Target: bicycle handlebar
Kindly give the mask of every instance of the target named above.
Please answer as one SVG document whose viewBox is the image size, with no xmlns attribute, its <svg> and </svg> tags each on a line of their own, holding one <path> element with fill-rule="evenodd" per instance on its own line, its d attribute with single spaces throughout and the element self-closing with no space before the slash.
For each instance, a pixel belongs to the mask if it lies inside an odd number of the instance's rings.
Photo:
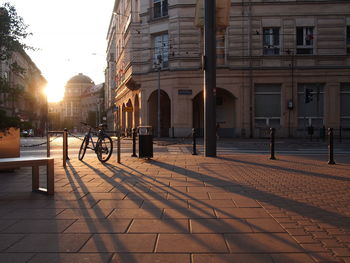
<svg viewBox="0 0 350 263">
<path fill-rule="evenodd" d="M 107 125 L 105 124 L 99 124 L 99 126 L 97 127 L 92 126 L 84 122 L 80 122 L 81 124 L 97 130 L 103 129 L 107 127 Z"/>
</svg>

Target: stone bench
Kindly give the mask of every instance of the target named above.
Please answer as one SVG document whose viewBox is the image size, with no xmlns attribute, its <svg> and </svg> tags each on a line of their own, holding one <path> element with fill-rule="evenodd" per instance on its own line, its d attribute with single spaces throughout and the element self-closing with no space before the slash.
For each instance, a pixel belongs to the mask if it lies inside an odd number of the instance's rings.
<svg viewBox="0 0 350 263">
<path fill-rule="evenodd" d="M 49 195 L 54 195 L 54 158 L 44 157 L 37 158 L 33 157 L 18 157 L 16 158 L 0 158 L 0 170 L 7 169 L 11 169 L 23 167 L 32 167 L 32 190 L 35 192 L 45 193 Z M 47 188 L 39 188 L 39 166 L 47 166 Z M 0 179 L 1 181 L 1 176 Z"/>
</svg>

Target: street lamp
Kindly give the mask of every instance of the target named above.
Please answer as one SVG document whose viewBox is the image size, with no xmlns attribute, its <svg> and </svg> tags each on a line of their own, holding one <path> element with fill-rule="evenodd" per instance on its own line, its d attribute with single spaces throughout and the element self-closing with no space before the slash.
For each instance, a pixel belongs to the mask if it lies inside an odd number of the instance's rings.
<svg viewBox="0 0 350 263">
<path fill-rule="evenodd" d="M 157 99 L 157 133 L 159 138 L 161 137 L 160 120 L 160 74 L 162 61 L 162 57 L 163 56 L 159 55 L 157 57 L 157 62 L 158 78 L 158 82 Z"/>
</svg>

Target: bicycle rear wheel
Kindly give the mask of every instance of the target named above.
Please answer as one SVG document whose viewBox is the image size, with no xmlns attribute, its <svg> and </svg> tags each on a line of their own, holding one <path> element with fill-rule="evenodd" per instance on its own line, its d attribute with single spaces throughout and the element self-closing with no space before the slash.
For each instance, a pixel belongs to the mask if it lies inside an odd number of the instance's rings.
<svg viewBox="0 0 350 263">
<path fill-rule="evenodd" d="M 80 147 L 79 153 L 78 155 L 78 159 L 81 160 L 83 159 L 88 145 L 88 138 L 89 137 L 85 136 L 83 141 Z"/>
<path fill-rule="evenodd" d="M 113 144 L 112 139 L 108 136 L 104 136 L 100 138 L 99 138 L 96 145 L 96 153 L 99 160 L 99 161 L 104 162 L 105 162 L 109 160 L 113 151 Z"/>
</svg>

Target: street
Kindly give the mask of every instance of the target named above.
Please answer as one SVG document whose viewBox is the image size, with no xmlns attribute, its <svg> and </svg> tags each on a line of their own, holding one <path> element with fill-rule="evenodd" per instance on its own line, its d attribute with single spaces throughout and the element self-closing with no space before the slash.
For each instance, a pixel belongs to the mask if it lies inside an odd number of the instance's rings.
<svg viewBox="0 0 350 263">
<path fill-rule="evenodd" d="M 276 156 L 281 155 L 304 156 L 308 158 L 323 160 L 327 160 L 328 156 L 328 148 L 327 141 L 291 139 L 280 139 L 276 141 Z M 217 155 L 242 154 L 260 154 L 269 156 L 270 152 L 269 143 L 269 139 L 224 139 L 218 139 L 217 146 Z M 154 154 L 160 153 L 177 154 L 192 154 L 193 147 L 191 138 L 184 139 L 154 138 Z M 21 138 L 21 156 L 46 156 L 47 151 L 46 144 L 46 138 L 33 137 L 31 138 Z M 336 160 L 346 163 L 350 162 L 350 140 L 340 142 L 335 142 L 334 151 Z M 68 139 L 68 156 L 71 158 L 77 158 L 83 136 L 78 136 L 74 137 L 70 136 Z M 62 157 L 62 147 L 63 143 L 61 137 L 51 137 L 50 152 L 52 157 Z M 121 140 L 121 156 L 130 156 L 132 153 L 132 142 L 131 138 L 125 138 Z M 198 155 L 203 155 L 205 150 L 202 139 L 199 138 L 196 149 Z M 117 143 L 114 139 L 113 146 L 113 153 L 112 158 L 117 156 Z M 93 151 L 88 149 L 85 154 L 90 157 L 96 155 Z M 137 143 L 136 153 L 138 153 L 138 141 Z"/>
</svg>

